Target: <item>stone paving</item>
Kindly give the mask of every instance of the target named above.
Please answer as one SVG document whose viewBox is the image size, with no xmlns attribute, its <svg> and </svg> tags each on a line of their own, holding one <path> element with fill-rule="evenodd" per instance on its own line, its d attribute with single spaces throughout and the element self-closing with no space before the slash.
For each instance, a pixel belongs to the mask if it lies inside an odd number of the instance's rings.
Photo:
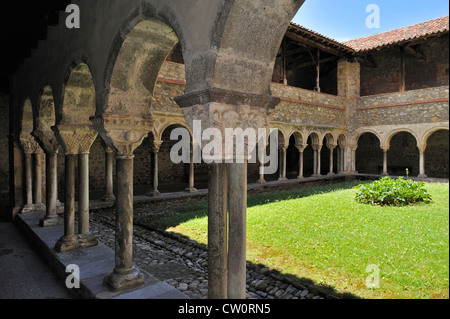
<svg viewBox="0 0 450 319">
<path fill-rule="evenodd" d="M 135 224 L 133 244 L 134 263 L 151 274 L 158 279 L 166 282 L 193 299 L 206 299 L 208 294 L 208 275 L 207 270 L 208 264 L 206 248 L 194 241 L 182 237 L 176 234 L 150 230 Z M 247 299 L 316 299 L 333 298 L 313 286 L 305 286 L 288 278 L 282 276 L 266 268 L 251 264 L 247 261 Z M 105 209 L 91 212 L 91 233 L 106 245 L 114 249 L 114 209 Z M 139 215 L 134 218 L 139 221 Z"/>
</svg>

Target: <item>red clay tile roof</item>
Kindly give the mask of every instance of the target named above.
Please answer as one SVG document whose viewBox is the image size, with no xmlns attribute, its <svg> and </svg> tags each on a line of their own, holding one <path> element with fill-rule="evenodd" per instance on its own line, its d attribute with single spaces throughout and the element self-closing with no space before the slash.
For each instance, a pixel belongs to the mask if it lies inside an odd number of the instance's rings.
<svg viewBox="0 0 450 319">
<path fill-rule="evenodd" d="M 430 36 L 433 36 L 449 32 L 449 16 L 447 16 L 410 26 L 401 28 L 367 37 L 344 42 L 344 44 L 358 52 L 371 51 L 389 46 L 393 44 L 398 44 Z"/>
</svg>

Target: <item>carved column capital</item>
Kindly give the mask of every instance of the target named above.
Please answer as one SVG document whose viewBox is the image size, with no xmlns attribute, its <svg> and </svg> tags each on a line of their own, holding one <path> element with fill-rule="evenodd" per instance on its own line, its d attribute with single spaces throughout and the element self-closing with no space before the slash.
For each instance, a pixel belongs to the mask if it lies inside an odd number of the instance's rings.
<svg viewBox="0 0 450 319">
<path fill-rule="evenodd" d="M 152 151 L 155 152 L 159 152 L 160 149 L 163 143 L 163 141 L 153 141 L 152 147 Z"/>
<path fill-rule="evenodd" d="M 20 137 L 20 143 L 22 147 L 25 154 L 34 154 L 39 152 L 40 148 L 39 144 L 37 142 L 33 137 L 32 135 L 28 134 L 21 134 Z"/>
<path fill-rule="evenodd" d="M 331 151 L 332 151 L 339 145 L 337 144 L 333 144 L 327 143 L 327 148 Z"/>
<path fill-rule="evenodd" d="M 418 145 L 420 144 L 417 145 L 417 146 L 420 152 L 423 153 L 425 152 L 427 148 L 427 144 L 425 143 L 423 144 Z"/>
<path fill-rule="evenodd" d="M 295 146 L 299 151 L 300 152 L 304 152 L 304 151 L 308 146 L 308 144 L 295 144 Z"/>
<path fill-rule="evenodd" d="M 135 116 L 110 114 L 103 114 L 91 118 L 94 128 L 100 135 L 107 146 L 111 147 L 116 153 L 118 157 L 131 156 L 136 148 L 140 146 L 143 140 L 147 137 L 149 132 L 151 132 L 153 124 L 153 120 Z"/>
<path fill-rule="evenodd" d="M 91 126 L 83 125 L 58 125 L 53 127 L 52 127 L 58 140 L 63 148 L 66 155 L 73 155 L 84 154 L 89 153 L 90 149 L 96 138 L 98 134 Z"/>
</svg>

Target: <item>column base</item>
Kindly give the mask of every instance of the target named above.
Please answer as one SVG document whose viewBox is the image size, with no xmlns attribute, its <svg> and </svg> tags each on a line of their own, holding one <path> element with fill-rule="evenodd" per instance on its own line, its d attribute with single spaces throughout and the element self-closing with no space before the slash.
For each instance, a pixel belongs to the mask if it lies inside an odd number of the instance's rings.
<svg viewBox="0 0 450 319">
<path fill-rule="evenodd" d="M 321 178 L 324 177 L 320 174 L 314 174 L 310 177 L 317 178 Z"/>
<path fill-rule="evenodd" d="M 326 175 L 328 176 L 333 176 L 337 175 L 333 172 L 331 172 Z"/>
<path fill-rule="evenodd" d="M 151 191 L 146 194 L 146 196 L 151 197 L 157 197 L 161 196 L 161 193 L 160 192 L 156 190 L 157 191 Z"/>
<path fill-rule="evenodd" d="M 79 234 L 77 235 L 78 239 L 78 243 L 80 247 L 80 248 L 84 248 L 96 246 L 98 245 L 98 241 L 96 237 L 93 235 L 89 233 L 87 234 Z"/>
<path fill-rule="evenodd" d="M 381 176 L 383 177 L 387 177 L 390 175 L 387 173 L 382 173 Z"/>
<path fill-rule="evenodd" d="M 139 270 L 134 267 L 126 271 L 120 272 L 121 273 L 114 271 L 109 275 L 105 277 L 103 282 L 110 290 L 115 291 L 122 291 L 131 288 L 139 286 L 144 284 L 144 276 Z"/>
<path fill-rule="evenodd" d="M 63 219 L 58 216 L 53 217 L 45 218 L 39 221 L 41 222 L 39 223 L 40 227 L 50 227 L 59 225 L 63 224 Z"/>
<path fill-rule="evenodd" d="M 35 212 L 36 211 L 45 211 L 46 209 L 46 208 L 45 204 L 41 203 L 37 203 L 39 204 L 33 204 Z"/>
<path fill-rule="evenodd" d="M 266 184 L 267 183 L 264 179 L 260 179 L 255 183 L 260 184 Z"/>
<path fill-rule="evenodd" d="M 289 180 L 286 178 L 280 178 L 279 177 L 278 182 L 286 182 Z"/>
<path fill-rule="evenodd" d="M 81 248 L 78 241 L 78 237 L 74 235 L 72 236 L 64 236 L 60 238 L 57 242 L 54 247 L 55 251 L 60 252 L 60 253 L 75 250 Z"/>
<path fill-rule="evenodd" d="M 102 199 L 102 201 L 107 202 L 115 202 L 116 198 L 113 194 L 109 194 L 111 195 L 105 195 Z"/>
<path fill-rule="evenodd" d="M 24 214 L 29 213 L 35 210 L 34 208 L 35 208 L 33 204 L 30 204 L 26 205 L 22 208 L 21 213 Z"/>
<path fill-rule="evenodd" d="M 185 192 L 190 193 L 194 193 L 198 191 L 196 188 L 187 188 L 186 187 Z"/>
<path fill-rule="evenodd" d="M 424 174 L 420 174 L 419 176 L 418 174 L 418 178 L 423 179 L 428 178 L 428 176 Z"/>
<path fill-rule="evenodd" d="M 304 178 L 304 176 L 298 176 L 297 179 L 299 180 L 303 180 Z"/>
</svg>

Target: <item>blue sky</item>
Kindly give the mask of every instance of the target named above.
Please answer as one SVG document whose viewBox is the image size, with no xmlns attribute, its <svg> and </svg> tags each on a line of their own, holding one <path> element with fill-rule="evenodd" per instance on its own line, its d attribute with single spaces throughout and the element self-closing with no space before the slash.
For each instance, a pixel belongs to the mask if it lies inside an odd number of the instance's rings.
<svg viewBox="0 0 450 319">
<path fill-rule="evenodd" d="M 449 15 L 449 4 L 448 0 L 306 0 L 293 20 L 293 22 L 324 35 L 342 42 L 379 33 Z M 380 28 L 366 28 L 366 20 L 370 13 L 366 13 L 366 7 L 371 4 L 376 4 L 380 9 Z"/>
</svg>

